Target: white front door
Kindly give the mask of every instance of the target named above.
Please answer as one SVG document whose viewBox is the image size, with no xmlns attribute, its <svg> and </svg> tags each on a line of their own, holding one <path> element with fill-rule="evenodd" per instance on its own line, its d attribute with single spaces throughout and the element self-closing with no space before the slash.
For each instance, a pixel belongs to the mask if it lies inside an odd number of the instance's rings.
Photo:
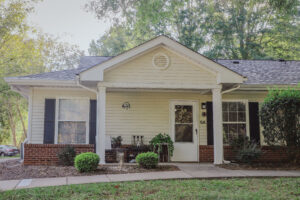
<svg viewBox="0 0 300 200">
<path fill-rule="evenodd" d="M 171 136 L 174 143 L 174 151 L 172 161 L 191 162 L 197 162 L 198 160 L 198 114 L 199 110 L 197 101 L 172 101 L 170 102 Z"/>
</svg>

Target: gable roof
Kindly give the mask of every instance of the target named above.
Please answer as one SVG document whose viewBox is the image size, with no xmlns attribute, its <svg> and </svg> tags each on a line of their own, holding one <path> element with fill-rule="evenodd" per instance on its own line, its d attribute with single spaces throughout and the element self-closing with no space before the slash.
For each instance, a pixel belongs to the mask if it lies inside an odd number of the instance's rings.
<svg viewBox="0 0 300 200">
<path fill-rule="evenodd" d="M 270 85 L 274 84 L 277 85 L 281 85 L 298 84 L 300 81 L 300 61 L 286 61 L 282 62 L 273 60 L 237 60 L 219 59 L 215 61 L 225 66 L 230 69 L 239 73 L 248 78 L 249 79 L 243 83 L 246 84 L 255 84 Z M 11 78 L 25 80 L 62 80 L 60 81 L 69 80 L 75 80 L 77 74 L 84 70 L 88 69 L 105 61 L 113 57 L 89 56 L 83 56 L 80 60 L 78 68 L 74 69 L 44 73 L 25 76 L 15 77 L 9 77 Z"/>
<path fill-rule="evenodd" d="M 93 67 L 87 69 L 80 72 L 80 80 L 85 81 L 103 81 L 104 71 L 116 67 L 123 67 L 119 64 L 126 62 L 150 51 L 158 47 L 162 46 L 176 53 L 180 56 L 182 56 L 190 60 L 200 67 L 205 68 L 213 73 L 217 75 L 217 83 L 242 83 L 245 81 L 245 77 L 238 73 L 202 55 L 201 54 L 190 49 L 176 41 L 166 36 L 161 35 L 157 37 L 142 44 L 133 48 L 114 57 Z"/>
</svg>

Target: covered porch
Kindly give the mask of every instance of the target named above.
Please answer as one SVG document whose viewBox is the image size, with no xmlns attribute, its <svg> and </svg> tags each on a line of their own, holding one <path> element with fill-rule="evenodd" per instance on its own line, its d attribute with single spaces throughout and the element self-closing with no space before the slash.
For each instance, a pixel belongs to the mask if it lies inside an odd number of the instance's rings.
<svg viewBox="0 0 300 200">
<path fill-rule="evenodd" d="M 157 133 L 165 133 L 171 136 L 174 143 L 174 154 L 170 161 L 189 162 L 200 162 L 201 145 L 203 146 L 207 145 L 209 139 L 213 139 L 213 160 L 214 164 L 223 164 L 223 139 L 222 116 L 222 93 L 236 88 L 236 86 L 226 87 L 226 90 L 222 89 L 222 85 L 211 85 L 189 88 L 188 87 L 176 88 L 170 86 L 170 88 L 155 88 L 143 86 L 139 88 L 137 85 L 130 87 L 128 84 L 123 86 L 103 83 L 97 83 L 97 106 L 96 153 L 100 156 L 101 164 L 105 164 L 105 151 L 110 149 L 110 138 L 114 137 L 121 136 L 124 144 L 133 144 L 132 140 L 133 136 L 142 136 L 146 145 Z M 207 123 L 213 128 L 213 138 L 207 138 Z M 210 121 L 208 122 L 207 110 L 207 106 L 211 106 Z M 124 104 L 127 104 L 127 108 L 124 108 Z M 210 105 L 206 104 L 210 101 Z"/>
</svg>

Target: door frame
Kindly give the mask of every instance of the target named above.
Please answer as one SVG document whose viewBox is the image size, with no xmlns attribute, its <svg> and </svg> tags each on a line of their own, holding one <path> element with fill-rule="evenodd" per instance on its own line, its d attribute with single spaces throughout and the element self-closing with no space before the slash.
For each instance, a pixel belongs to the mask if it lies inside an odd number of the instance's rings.
<svg viewBox="0 0 300 200">
<path fill-rule="evenodd" d="M 181 100 L 175 99 L 169 101 L 169 134 L 174 143 L 175 143 L 175 130 L 173 125 L 175 124 L 175 112 L 173 112 L 173 107 L 176 105 L 192 105 L 194 109 L 193 110 L 193 118 L 196 119 L 192 121 L 195 122 L 193 129 L 193 135 L 196 128 L 198 130 L 196 136 L 196 144 L 195 144 L 197 147 L 197 157 L 195 160 L 195 162 L 199 162 L 199 141 L 200 137 L 199 124 L 199 113 L 200 115 L 199 106 L 199 100 L 192 100 L 186 99 L 188 100 Z M 180 143 L 179 141 L 178 143 Z"/>
</svg>

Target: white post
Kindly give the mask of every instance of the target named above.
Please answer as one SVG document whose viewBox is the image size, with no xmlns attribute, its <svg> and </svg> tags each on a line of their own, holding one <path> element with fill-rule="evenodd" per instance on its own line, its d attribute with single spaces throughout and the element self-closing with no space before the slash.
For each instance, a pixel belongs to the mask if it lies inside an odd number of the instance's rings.
<svg viewBox="0 0 300 200">
<path fill-rule="evenodd" d="M 100 159 L 100 164 L 105 164 L 105 127 L 106 107 L 106 87 L 100 86 L 98 86 L 97 101 L 97 131 L 96 136 L 97 134 L 96 141 L 96 153 L 99 155 Z"/>
<path fill-rule="evenodd" d="M 219 88 L 215 88 L 217 89 L 212 89 L 213 109 L 213 122 L 214 142 L 214 164 L 222 164 L 223 162 L 223 141 L 222 114 L 222 100 L 221 89 Z"/>
</svg>

